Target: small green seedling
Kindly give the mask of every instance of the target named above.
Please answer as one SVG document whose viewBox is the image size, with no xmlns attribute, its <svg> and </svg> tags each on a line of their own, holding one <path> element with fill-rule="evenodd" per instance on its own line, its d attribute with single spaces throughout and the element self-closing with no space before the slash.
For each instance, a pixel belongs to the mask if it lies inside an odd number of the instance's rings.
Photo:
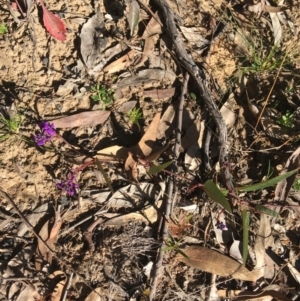
<svg viewBox="0 0 300 301">
<path fill-rule="evenodd" d="M 0 116 L 0 141 L 3 141 L 7 139 L 13 134 L 18 134 L 20 125 L 21 125 L 22 119 L 20 115 L 16 114 L 11 118 L 7 117 L 2 114 Z"/>
<path fill-rule="evenodd" d="M 192 92 L 190 94 L 191 99 L 196 100 L 197 99 L 196 95 Z"/>
<path fill-rule="evenodd" d="M 300 178 L 296 179 L 293 185 L 293 187 L 295 191 L 299 191 L 300 189 Z"/>
<path fill-rule="evenodd" d="M 8 30 L 6 24 L 2 23 L 1 25 L 0 23 L 0 34 L 5 34 Z"/>
<path fill-rule="evenodd" d="M 102 110 L 105 110 L 107 106 L 108 107 L 112 105 L 114 100 L 114 92 L 112 89 L 108 89 L 104 86 L 97 84 L 96 86 L 92 86 L 91 88 L 94 93 L 95 91 L 95 94 L 91 96 L 94 101 L 101 102 L 102 104 Z"/>
<path fill-rule="evenodd" d="M 281 64 L 281 60 L 278 56 L 278 48 L 274 45 L 269 52 L 266 52 L 261 42 L 258 47 L 257 45 L 249 44 L 249 53 L 247 57 L 247 59 L 250 64 L 251 65 L 246 67 L 242 67 L 243 73 L 248 73 L 257 74 L 265 72 L 270 72 L 279 68 L 280 64 Z"/>
<path fill-rule="evenodd" d="M 139 109 L 141 108 L 134 108 L 128 112 L 127 115 L 129 118 L 130 123 L 132 124 L 136 124 L 140 130 L 139 120 L 143 119 L 141 110 Z"/>
<path fill-rule="evenodd" d="M 289 128 L 293 128 L 294 126 L 294 114 L 289 111 L 287 111 L 286 114 L 281 116 L 278 121 L 278 124 L 280 124 L 284 126 Z"/>
</svg>

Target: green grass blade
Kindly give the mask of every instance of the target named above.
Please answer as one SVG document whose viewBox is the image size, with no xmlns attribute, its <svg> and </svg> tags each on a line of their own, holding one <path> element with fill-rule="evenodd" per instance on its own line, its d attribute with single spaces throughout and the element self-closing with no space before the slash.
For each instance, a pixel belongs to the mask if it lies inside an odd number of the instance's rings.
<svg viewBox="0 0 300 301">
<path fill-rule="evenodd" d="M 148 174 L 155 174 L 160 172 L 166 168 L 173 163 L 173 161 L 169 161 L 167 162 L 157 166 L 154 166 L 154 165 L 150 167 L 148 172 L 150 173 Z"/>
<path fill-rule="evenodd" d="M 96 164 L 100 172 L 102 173 L 107 184 L 112 193 L 113 195 L 114 193 L 114 192 L 113 188 L 111 184 L 111 182 L 109 178 L 103 168 L 100 161 L 96 158 L 95 161 L 96 159 Z"/>
<path fill-rule="evenodd" d="M 298 171 L 297 170 L 297 169 L 291 171 L 281 175 L 268 180 L 260 183 L 246 186 L 242 187 L 238 187 L 234 189 L 237 191 L 242 191 L 246 192 L 258 190 L 263 189 L 267 187 L 273 186 L 277 184 L 279 182 L 289 177 Z"/>
<path fill-rule="evenodd" d="M 248 254 L 248 250 L 249 232 L 249 228 L 250 220 L 249 213 L 247 210 L 243 210 L 242 213 L 243 231 L 243 241 L 242 245 L 243 249 L 242 253 L 243 259 L 243 264 L 245 267 L 246 263 Z"/>
<path fill-rule="evenodd" d="M 177 250 L 178 252 L 179 253 L 184 257 L 188 259 L 190 258 L 180 249 Z"/>
<path fill-rule="evenodd" d="M 276 212 L 275 211 L 268 208 L 262 205 L 259 204 L 255 206 L 255 210 L 261 213 L 265 214 L 278 218 L 281 216 Z"/>
<path fill-rule="evenodd" d="M 205 191 L 209 198 L 218 203 L 226 210 L 230 213 L 232 213 L 230 205 L 228 201 L 225 197 L 221 190 L 215 185 L 213 181 L 209 180 L 207 180 L 203 186 L 204 191 Z"/>
</svg>

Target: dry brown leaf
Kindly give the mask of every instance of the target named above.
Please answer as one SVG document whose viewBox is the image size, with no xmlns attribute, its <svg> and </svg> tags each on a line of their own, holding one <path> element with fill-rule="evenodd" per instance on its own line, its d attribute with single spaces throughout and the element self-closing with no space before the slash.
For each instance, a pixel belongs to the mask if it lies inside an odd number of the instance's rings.
<svg viewBox="0 0 300 301">
<path fill-rule="evenodd" d="M 103 69 L 104 72 L 108 72 L 110 74 L 118 72 L 125 69 L 130 66 L 131 63 L 135 55 L 136 57 L 137 53 L 135 50 L 131 50 L 120 58 L 108 65 Z"/>
<path fill-rule="evenodd" d="M 110 161 L 121 160 L 125 161 L 128 156 L 128 153 L 129 149 L 125 147 L 114 145 L 116 146 L 111 146 L 109 147 L 98 151 L 96 157 L 99 160 L 106 160 Z"/>
<path fill-rule="evenodd" d="M 95 290 L 93 291 L 86 297 L 84 301 L 100 301 L 105 300 L 105 297 L 100 297 L 103 295 L 104 295 L 101 288 L 95 288 L 97 289 L 93 289 Z"/>
<path fill-rule="evenodd" d="M 142 208 L 147 200 L 151 201 L 155 200 L 159 192 L 159 186 L 149 183 L 141 183 L 139 184 L 131 184 L 121 188 L 112 195 L 109 199 L 106 206 L 107 208 L 112 210 L 115 212 L 119 210 L 134 210 Z"/>
<path fill-rule="evenodd" d="M 53 280 L 56 284 L 55 288 L 51 295 L 51 301 L 60 301 L 67 281 L 67 278 L 64 272 L 59 270 L 58 270 L 54 272 L 49 276 L 50 279 L 54 279 Z"/>
<path fill-rule="evenodd" d="M 157 34 L 161 34 L 162 32 L 161 26 L 160 24 L 161 22 L 158 15 L 158 12 L 156 12 L 152 18 L 150 20 L 146 27 L 142 36 L 142 39 L 146 39 L 151 36 Z"/>
<path fill-rule="evenodd" d="M 104 123 L 108 118 L 110 114 L 110 111 L 87 111 L 89 112 L 84 112 L 68 116 L 53 120 L 49 121 L 57 128 L 67 128 L 80 127 L 96 126 L 96 125 Z"/>
<path fill-rule="evenodd" d="M 167 143 L 163 146 L 154 146 L 153 149 L 152 153 L 148 156 L 146 158 L 149 162 L 153 162 L 153 161 L 157 160 L 162 153 L 169 148 L 170 144 L 171 143 Z"/>
<path fill-rule="evenodd" d="M 137 102 L 138 101 L 132 100 L 134 101 L 128 101 L 120 105 L 117 109 L 118 112 L 124 113 L 128 113 L 130 111 L 136 106 Z"/>
<path fill-rule="evenodd" d="M 135 66 L 136 68 L 144 65 L 144 64 L 148 59 L 153 52 L 159 36 L 162 32 L 161 26 L 158 21 L 159 19 L 157 11 L 155 15 L 155 16 L 151 18 L 151 19 L 147 25 L 143 34 L 142 39 L 145 39 L 143 53 L 140 60 L 139 60 Z"/>
<path fill-rule="evenodd" d="M 56 242 L 60 228 L 61 228 L 63 221 L 60 214 L 60 206 L 55 212 L 55 222 L 50 232 L 49 239 L 48 237 L 47 242 L 51 240 L 55 240 L 55 242 Z"/>
<path fill-rule="evenodd" d="M 274 13 L 282 12 L 288 9 L 288 7 L 281 6 L 277 6 L 277 7 L 269 5 L 265 5 L 264 8 L 265 12 Z"/>
<path fill-rule="evenodd" d="M 33 227 L 35 227 L 37 223 L 41 220 L 43 216 L 52 212 L 54 212 L 52 210 L 53 206 L 49 203 L 46 203 L 42 205 L 33 210 L 30 215 L 26 216 L 27 219 Z M 22 222 L 18 228 L 18 232 L 17 235 L 22 237 L 28 231 L 28 227 L 26 223 L 24 222 Z"/>
<path fill-rule="evenodd" d="M 271 234 L 271 228 L 270 221 L 269 217 L 265 214 L 261 214 L 260 217 L 260 223 L 258 231 L 256 237 L 254 250 L 255 250 L 256 263 L 255 268 L 256 269 L 259 276 L 259 277 L 266 276 L 266 272 L 269 277 L 266 278 L 270 279 L 273 278 L 274 274 L 274 264 L 266 266 L 265 256 L 267 256 L 266 253 L 266 249 L 269 247 L 273 247 L 274 239 L 273 241 L 273 236 Z"/>
<path fill-rule="evenodd" d="M 129 98 L 133 93 L 140 92 L 145 89 L 157 87 L 159 85 L 166 85 L 173 84 L 176 78 L 176 74 L 172 70 L 158 69 L 147 69 L 139 71 L 137 75 L 133 75 L 122 79 L 111 87 L 115 90 L 115 96 L 118 101 L 120 101 L 124 98 Z"/>
<path fill-rule="evenodd" d="M 201 121 L 198 119 L 196 119 L 193 124 L 191 124 L 183 137 L 181 141 L 181 145 L 183 149 L 186 149 L 196 141 L 198 141 L 201 125 Z"/>
<path fill-rule="evenodd" d="M 133 35 L 138 24 L 140 20 L 140 7 L 137 1 L 136 0 L 132 0 L 130 3 L 129 10 L 129 14 L 128 12 L 127 19 L 129 24 L 130 30 L 130 36 L 134 36 Z"/>
<path fill-rule="evenodd" d="M 141 152 L 141 156 L 142 155 L 146 157 L 150 155 L 153 149 L 154 144 L 155 144 L 157 132 L 160 122 L 161 113 L 157 113 L 154 117 L 151 123 L 147 129 L 145 133 L 141 139 L 138 144 L 138 146 Z"/>
<path fill-rule="evenodd" d="M 214 250 L 198 246 L 190 246 L 181 250 L 188 258 L 184 257 L 183 255 L 179 254 L 175 257 L 180 261 L 188 265 L 203 271 L 218 275 L 225 277 L 230 277 L 241 280 L 250 281 L 257 281 L 258 277 L 257 271 L 250 271 L 242 265 L 236 261 Z"/>
<path fill-rule="evenodd" d="M 25 288 L 20 291 L 20 293 L 17 298 L 16 301 L 32 301 L 39 300 L 40 295 L 39 295 L 37 290 L 35 289 L 33 285 L 27 285 Z"/>
<path fill-rule="evenodd" d="M 160 120 L 161 113 L 157 113 L 143 136 L 139 142 L 138 145 L 135 146 L 130 149 L 130 153 L 125 163 L 125 170 L 129 171 L 130 170 L 134 171 L 133 178 L 137 178 L 136 164 L 137 166 L 137 157 L 146 158 L 150 155 L 153 150 L 154 145 L 156 141 L 156 137 L 159 124 Z"/>
<path fill-rule="evenodd" d="M 270 13 L 269 12 L 272 23 L 273 31 L 274 40 L 274 44 L 275 46 L 279 46 L 282 39 L 283 30 L 282 29 L 279 18 L 277 13 Z"/>
<path fill-rule="evenodd" d="M 172 133 L 175 127 L 174 117 L 175 117 L 176 112 L 174 104 L 170 104 L 164 113 L 161 119 L 160 118 L 160 123 L 158 128 L 157 139 L 159 139 L 168 138 Z"/>
<path fill-rule="evenodd" d="M 50 230 L 50 225 L 49 220 L 46 222 L 42 228 L 39 233 L 40 237 L 44 240 L 51 250 L 54 251 L 55 249 L 55 243 L 57 242 L 58 236 L 59 231 L 61 227 L 63 221 L 60 216 L 60 213 L 59 208 L 55 213 L 55 221 Z M 51 264 L 52 260 L 52 254 L 40 239 L 38 242 L 36 253 L 40 256 L 39 257 L 37 256 L 35 263 L 36 263 L 36 267 L 39 271 L 42 267 L 43 261 L 45 261 Z"/>
<path fill-rule="evenodd" d="M 111 225 L 117 226 L 121 226 L 129 223 L 130 222 L 134 222 L 139 221 L 144 223 L 147 225 L 157 222 L 158 214 L 158 209 L 161 207 L 162 201 L 158 201 L 160 202 L 157 202 L 156 206 L 151 206 L 145 209 L 140 211 L 140 213 L 136 213 L 134 212 L 126 214 L 122 214 L 122 215 L 111 219 L 104 223 L 105 226 L 113 226 Z"/>
<path fill-rule="evenodd" d="M 230 130 L 234 125 L 237 118 L 237 114 L 234 111 L 234 103 L 235 105 L 234 93 L 231 93 L 228 99 L 221 108 L 220 111 L 221 114 L 224 120 L 228 130 Z"/>
<path fill-rule="evenodd" d="M 252 291 L 232 290 L 218 290 L 217 293 L 219 298 L 228 298 L 228 296 L 234 300 L 275 300 L 273 299 L 284 301 L 290 301 L 292 300 L 288 298 L 278 291 L 282 291 L 282 286 L 276 285 L 270 285 L 261 290 Z M 263 297 L 268 297 L 266 296 L 271 296 L 271 299 L 266 299 Z"/>
<path fill-rule="evenodd" d="M 144 97 L 148 97 L 153 99 L 156 100 L 156 99 L 159 100 L 168 99 L 174 96 L 175 92 L 175 88 L 171 88 L 167 89 L 157 89 L 147 90 L 143 92 Z"/>
<path fill-rule="evenodd" d="M 159 35 L 154 35 L 152 36 L 147 38 L 145 41 L 142 55 L 139 61 L 135 64 L 135 68 L 137 68 L 143 66 L 145 62 L 149 59 L 150 56 L 153 52 L 155 48 L 155 44 L 156 44 L 159 37 Z"/>
<path fill-rule="evenodd" d="M 38 240 L 38 243 L 36 251 L 37 255 L 36 257 L 35 264 L 37 270 L 41 270 L 44 261 L 45 261 L 51 264 L 52 260 L 52 255 L 51 253 L 41 240 Z M 39 236 L 45 241 L 48 239 L 50 231 L 49 227 L 49 221 L 48 219 L 41 229 L 39 233 Z M 52 241 L 48 241 L 50 242 L 46 244 L 48 245 L 50 249 L 54 248 L 54 244 L 52 244 Z"/>
<path fill-rule="evenodd" d="M 101 15 L 97 13 L 88 20 L 82 27 L 80 35 L 81 43 L 80 49 L 82 58 L 86 66 L 91 70 L 97 65 L 101 62 L 102 56 L 100 51 L 101 41 L 99 37 L 100 32 L 104 30 L 105 26 L 104 20 Z M 104 44 L 106 42 L 102 39 Z M 97 40 L 97 43 L 94 42 Z"/>
<path fill-rule="evenodd" d="M 180 28 L 183 34 L 188 41 L 193 44 L 197 44 L 197 47 L 201 47 L 207 45 L 209 45 L 210 41 L 206 40 L 208 39 L 203 38 L 203 33 L 201 33 L 197 27 L 188 27 L 180 26 Z"/>
<path fill-rule="evenodd" d="M 280 201 L 284 202 L 285 201 L 292 186 L 296 178 L 296 173 L 286 179 L 279 182 L 276 187 L 274 200 L 276 201 Z M 300 148 L 299 146 L 289 158 L 286 163 L 284 169 L 281 174 L 294 170 L 300 167 Z"/>
</svg>

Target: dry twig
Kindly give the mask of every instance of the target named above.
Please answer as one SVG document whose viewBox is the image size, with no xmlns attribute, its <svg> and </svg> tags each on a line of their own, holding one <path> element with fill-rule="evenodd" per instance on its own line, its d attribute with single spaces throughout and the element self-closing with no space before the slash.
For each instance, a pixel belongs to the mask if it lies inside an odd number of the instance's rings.
<svg viewBox="0 0 300 301">
<path fill-rule="evenodd" d="M 155 2 L 158 6 L 159 10 L 162 14 L 164 18 L 165 28 L 173 43 L 173 44 L 177 58 L 182 67 L 186 69 L 192 77 L 196 83 L 200 93 L 200 97 L 203 99 L 208 110 L 212 116 L 218 130 L 219 152 L 219 162 L 221 167 L 226 166 L 227 160 L 227 134 L 226 125 L 223 118 L 206 85 L 206 80 L 204 74 L 199 68 L 188 54 L 184 47 L 184 45 L 175 24 L 175 17 L 173 12 L 170 8 L 166 0 L 155 0 Z M 231 180 L 231 176 L 230 172 L 228 168 L 221 168 L 223 180 L 229 190 L 233 190 L 233 185 Z"/>
</svg>

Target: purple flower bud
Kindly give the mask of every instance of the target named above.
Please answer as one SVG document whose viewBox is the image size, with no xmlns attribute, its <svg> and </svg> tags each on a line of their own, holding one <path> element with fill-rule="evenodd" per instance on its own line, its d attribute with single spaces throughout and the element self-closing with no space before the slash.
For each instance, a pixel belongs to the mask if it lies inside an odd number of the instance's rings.
<svg viewBox="0 0 300 301">
<path fill-rule="evenodd" d="M 35 142 L 40 146 L 42 146 L 47 142 L 51 140 L 52 138 L 56 133 L 54 125 L 46 121 L 44 121 L 37 124 L 40 128 L 41 132 L 37 132 L 35 136 L 34 137 Z"/>
<path fill-rule="evenodd" d="M 216 228 L 222 230 L 223 231 L 224 230 L 228 230 L 228 229 L 225 223 L 218 221 L 217 221 L 216 225 L 215 223 Z"/>
<path fill-rule="evenodd" d="M 66 195 L 73 196 L 75 193 L 76 195 L 76 189 L 80 186 L 76 183 L 75 182 L 75 176 L 72 171 L 67 175 L 67 179 L 63 181 L 56 183 L 56 187 L 66 192 L 68 194 Z"/>
</svg>

